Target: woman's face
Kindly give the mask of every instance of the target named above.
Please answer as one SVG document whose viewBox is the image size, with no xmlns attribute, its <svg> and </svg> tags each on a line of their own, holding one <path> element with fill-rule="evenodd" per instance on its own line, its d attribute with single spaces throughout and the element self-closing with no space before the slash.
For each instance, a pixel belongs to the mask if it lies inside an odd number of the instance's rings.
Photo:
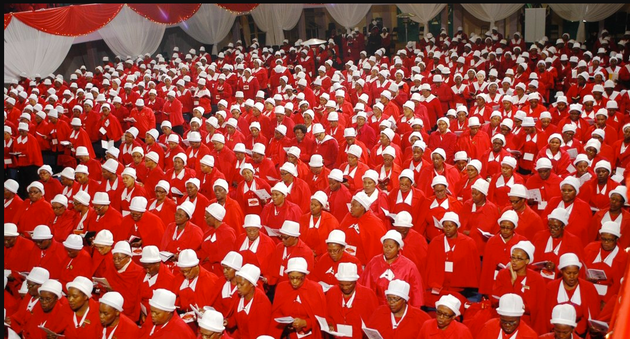
<svg viewBox="0 0 630 339">
<path fill-rule="evenodd" d="M 562 279 L 564 283 L 565 284 L 569 287 L 573 287 L 577 285 L 578 281 L 579 267 L 574 265 L 569 265 L 571 266 L 564 267 L 561 271 Z"/>
<path fill-rule="evenodd" d="M 512 268 L 516 271 L 526 268 L 530 261 L 529 256 L 528 258 L 527 252 L 526 252 L 521 249 L 517 248 L 512 251 L 512 254 L 510 260 Z"/>
<path fill-rule="evenodd" d="M 458 228 L 457 224 L 453 222 L 449 221 L 445 221 L 442 225 L 444 234 L 447 238 L 452 238 L 456 237 Z"/>
<path fill-rule="evenodd" d="M 365 192 L 367 193 L 371 193 L 375 190 L 376 186 L 376 182 L 375 182 L 371 179 L 366 178 L 364 179 L 363 180 L 363 187 Z"/>
<path fill-rule="evenodd" d="M 386 239 L 383 243 L 383 253 L 386 260 L 390 260 L 396 258 L 398 255 L 400 248 L 399 244 L 395 241 L 390 239 Z"/>
<path fill-rule="evenodd" d="M 323 207 L 321 203 L 316 199 L 311 199 L 310 208 L 311 214 L 314 215 L 320 215 L 323 209 Z"/>
<path fill-rule="evenodd" d="M 505 165 L 501 165 L 501 172 L 504 178 L 507 178 L 505 179 L 512 177 L 513 171 L 514 170 L 511 166 Z"/>
<path fill-rule="evenodd" d="M 553 152 L 555 153 L 556 152 L 560 149 L 561 143 L 561 142 L 558 138 L 554 138 L 549 141 L 549 149 Z"/>
<path fill-rule="evenodd" d="M 561 186 L 562 200 L 566 203 L 572 203 L 575 199 L 577 194 L 576 190 L 572 185 L 566 184 Z"/>
<path fill-rule="evenodd" d="M 296 271 L 292 272 L 289 272 L 287 276 L 291 285 L 294 290 L 299 289 L 304 283 L 306 276 L 306 274 L 299 272 L 294 272 Z"/>
<path fill-rule="evenodd" d="M 442 158 L 442 156 L 438 154 L 434 154 L 431 156 L 434 167 L 435 168 L 437 169 L 442 168 L 444 162 L 444 158 Z"/>
</svg>

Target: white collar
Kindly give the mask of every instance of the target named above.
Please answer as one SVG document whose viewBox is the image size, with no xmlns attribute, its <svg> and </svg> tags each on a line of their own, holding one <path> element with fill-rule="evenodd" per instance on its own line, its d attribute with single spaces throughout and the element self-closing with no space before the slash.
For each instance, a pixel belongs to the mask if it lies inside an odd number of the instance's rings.
<svg viewBox="0 0 630 339">
<path fill-rule="evenodd" d="M 449 201 L 447 197 L 442 203 L 438 203 L 437 197 L 432 203 L 430 206 L 430 210 L 439 206 L 447 210 L 449 209 Z"/>
<path fill-rule="evenodd" d="M 394 314 L 390 312 L 391 321 L 392 327 L 393 329 L 397 329 L 397 328 L 404 319 L 406 315 L 409 308 L 409 306 L 407 305 L 405 305 L 405 310 L 402 316 L 398 322 L 395 321 L 395 319 Z"/>
<path fill-rule="evenodd" d="M 603 262 L 609 266 L 610 267 L 612 267 L 613 262 L 615 258 L 619 252 L 619 246 L 616 246 L 614 250 L 602 261 L 601 254 L 602 256 L 602 252 L 601 247 L 597 256 L 593 262 L 593 264 Z"/>
<path fill-rule="evenodd" d="M 349 309 L 352 308 L 353 302 L 355 298 L 356 294 L 356 288 L 354 292 L 353 290 L 352 296 L 349 298 L 347 302 L 346 302 L 344 297 L 342 295 L 342 308 L 344 308 L 344 307 Z"/>
<path fill-rule="evenodd" d="M 143 282 L 148 282 L 149 287 L 151 287 L 156 283 L 159 273 L 158 273 L 151 277 L 147 274 L 144 279 Z"/>
<path fill-rule="evenodd" d="M 258 246 L 260 243 L 260 235 L 255 241 L 250 244 L 249 238 L 247 237 L 246 237 L 239 250 L 240 251 L 248 250 L 256 254 Z"/>
<path fill-rule="evenodd" d="M 404 202 L 406 204 L 410 206 L 412 206 L 413 192 L 413 190 L 410 190 L 408 193 L 407 197 L 403 200 L 402 195 L 402 193 L 399 189 L 397 197 L 396 204 Z"/>
<path fill-rule="evenodd" d="M 252 298 L 245 306 L 245 299 L 242 297 L 241 297 L 238 305 L 237 312 L 245 311 L 245 313 L 249 315 L 250 310 L 254 300 L 254 298 Z"/>
<path fill-rule="evenodd" d="M 197 276 L 191 281 L 187 279 L 184 279 L 184 280 L 180 286 L 180 290 L 187 289 L 185 288 L 189 288 L 194 291 L 195 291 L 199 276 Z"/>
<path fill-rule="evenodd" d="M 125 264 L 119 271 L 118 269 L 118 273 L 124 273 L 130 264 L 131 264 L 132 260 L 129 260 L 127 264 Z"/>
<path fill-rule="evenodd" d="M 563 283 L 561 282 L 560 281 L 559 288 L 557 295 L 557 302 L 558 304 L 567 303 L 567 302 L 574 305 L 581 305 L 581 294 L 579 282 L 578 284 L 574 291 L 573 296 L 569 299 L 568 295 Z"/>
</svg>

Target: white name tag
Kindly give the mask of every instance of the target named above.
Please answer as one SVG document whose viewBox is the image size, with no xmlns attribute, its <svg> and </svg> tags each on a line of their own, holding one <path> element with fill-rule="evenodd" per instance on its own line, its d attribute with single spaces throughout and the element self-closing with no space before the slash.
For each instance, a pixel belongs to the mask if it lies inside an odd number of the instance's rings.
<svg viewBox="0 0 630 339">
<path fill-rule="evenodd" d="M 532 153 L 524 153 L 523 158 L 523 160 L 529 161 L 533 161 L 534 157 L 534 154 Z"/>
<path fill-rule="evenodd" d="M 446 261 L 445 264 L 445 272 L 450 273 L 454 272 L 453 271 L 453 262 Z"/>
<path fill-rule="evenodd" d="M 99 129 L 99 132 L 104 135 L 107 133 L 106 129 L 102 127 Z"/>
<path fill-rule="evenodd" d="M 52 145 L 57 145 L 58 144 L 58 140 L 56 139 L 52 139 L 51 141 Z"/>
<path fill-rule="evenodd" d="M 5 165 L 9 165 L 12 164 L 12 159 L 4 159 L 4 163 Z"/>
</svg>

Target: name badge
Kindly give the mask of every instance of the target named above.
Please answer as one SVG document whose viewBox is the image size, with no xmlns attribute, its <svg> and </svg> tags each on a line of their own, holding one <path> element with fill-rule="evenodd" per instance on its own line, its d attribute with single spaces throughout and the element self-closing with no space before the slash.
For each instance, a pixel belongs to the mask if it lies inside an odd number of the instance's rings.
<svg viewBox="0 0 630 339">
<path fill-rule="evenodd" d="M 445 263 L 445 272 L 450 273 L 454 272 L 453 271 L 453 262 L 447 261 Z"/>
</svg>

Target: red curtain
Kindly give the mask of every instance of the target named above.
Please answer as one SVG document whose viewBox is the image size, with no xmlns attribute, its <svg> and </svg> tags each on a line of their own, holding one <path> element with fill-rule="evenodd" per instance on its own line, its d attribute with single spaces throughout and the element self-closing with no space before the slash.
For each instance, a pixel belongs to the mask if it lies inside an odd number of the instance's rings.
<svg viewBox="0 0 630 339">
<path fill-rule="evenodd" d="M 239 13 L 252 11 L 254 9 L 258 6 L 258 4 L 244 3 L 218 3 L 217 5 L 229 11 L 233 12 L 237 12 Z"/>
<path fill-rule="evenodd" d="M 12 15 L 12 13 L 9 13 L 4 15 L 4 28 L 5 30 L 11 21 Z"/>
<path fill-rule="evenodd" d="M 85 5 L 75 5 L 37 11 L 14 13 L 15 17 L 27 25 L 50 34 L 66 36 L 77 36 L 86 35 L 95 31 L 107 25 L 119 12 L 123 5 L 121 4 L 87 4 Z M 6 16 L 5 17 L 5 30 L 8 24 Z"/>
<path fill-rule="evenodd" d="M 187 20 L 197 12 L 201 5 L 202 4 L 126 4 L 133 10 L 140 15 L 151 21 L 162 24 L 175 24 Z"/>
</svg>

